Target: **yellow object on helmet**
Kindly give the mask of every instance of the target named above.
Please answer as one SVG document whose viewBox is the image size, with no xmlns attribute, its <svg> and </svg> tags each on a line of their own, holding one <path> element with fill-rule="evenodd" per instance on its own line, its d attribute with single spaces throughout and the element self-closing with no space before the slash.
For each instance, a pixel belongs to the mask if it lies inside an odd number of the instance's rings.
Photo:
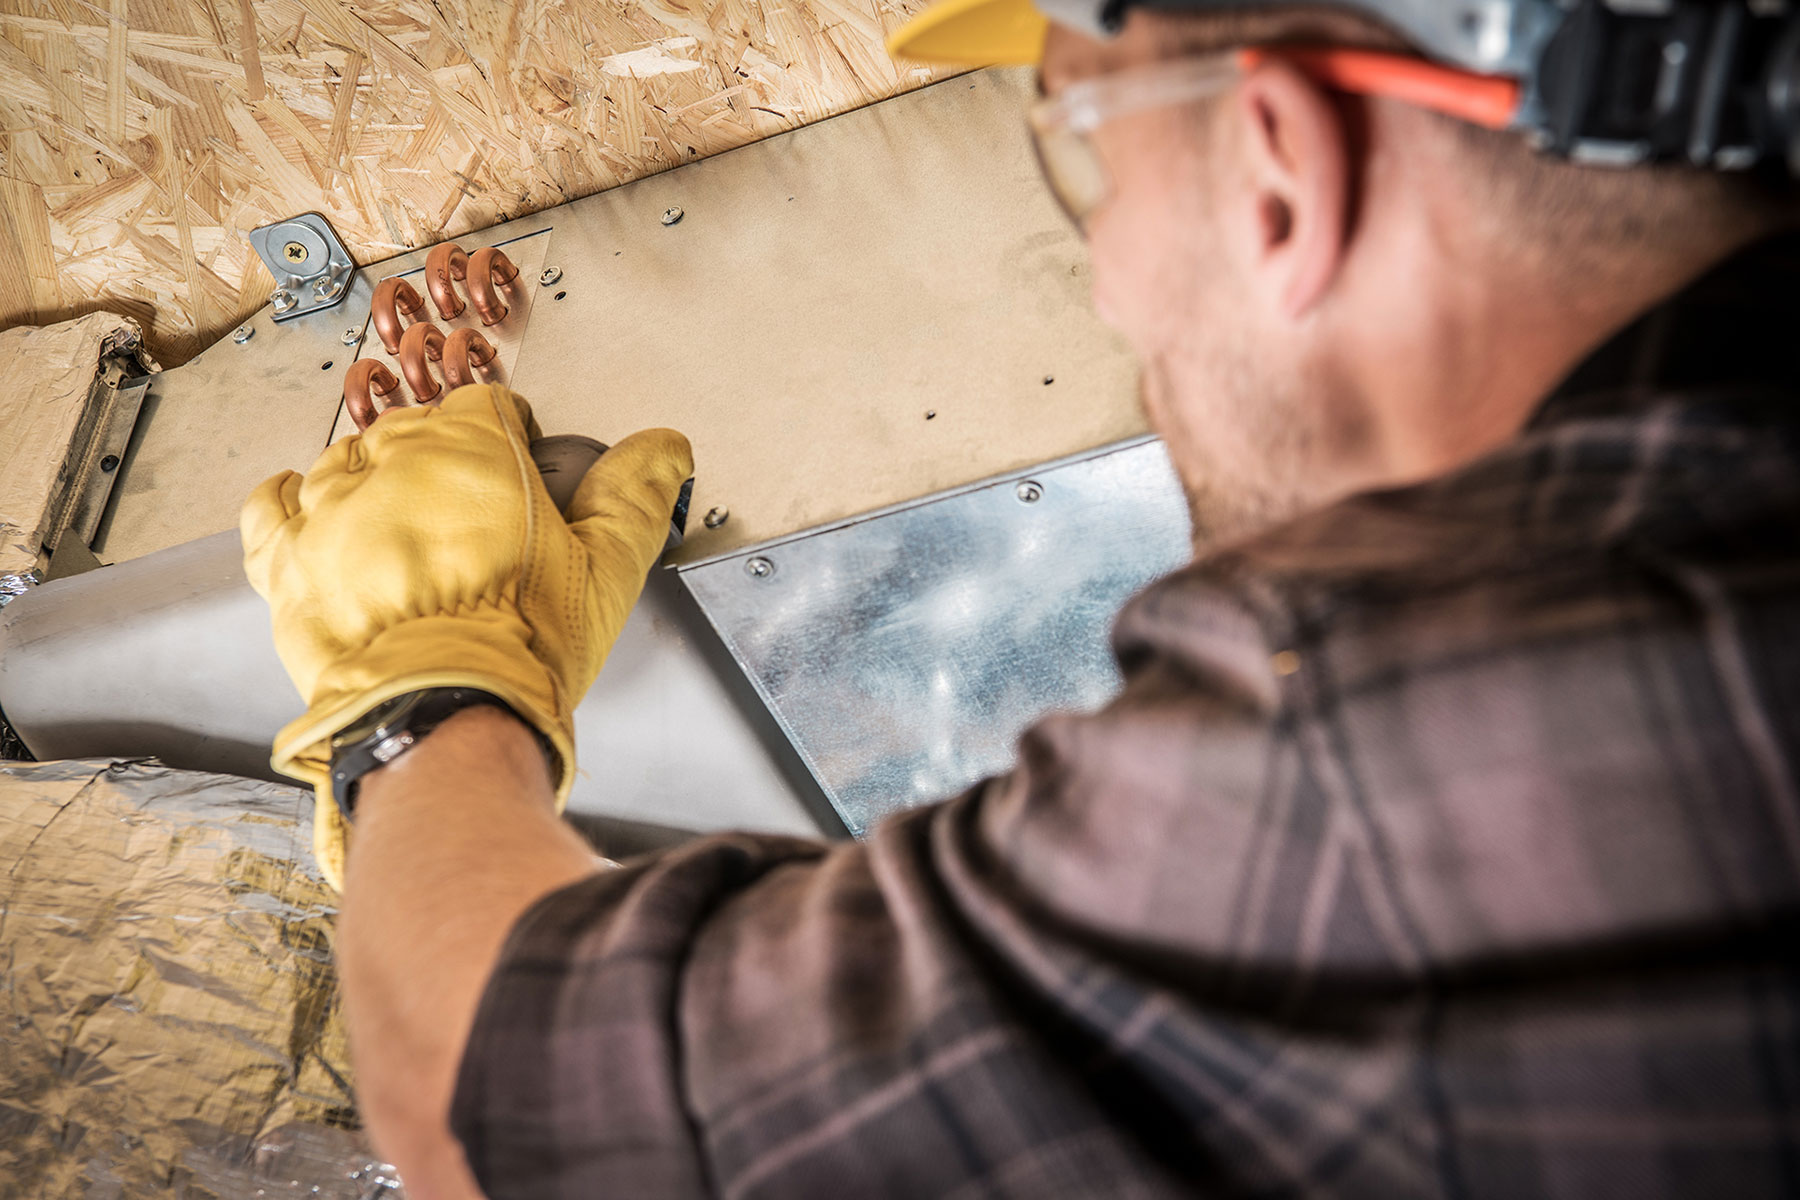
<svg viewBox="0 0 1800 1200">
<path fill-rule="evenodd" d="M 893 58 L 924 62 L 976 66 L 1001 65 L 1036 65 L 1041 59 L 1049 21 L 1029 0 L 942 0 L 901 27 L 886 43 Z"/>
<path fill-rule="evenodd" d="M 315 787 L 314 850 L 327 880 L 341 887 L 349 827 L 330 791 L 331 736 L 389 699 L 426 688 L 469 687 L 494 694 L 546 737 L 557 757 L 556 801 L 559 811 L 570 793 L 575 771 L 573 712 L 602 666 L 668 537 L 670 513 L 693 466 L 689 444 L 680 433 L 657 429 L 626 438 L 598 460 L 577 487 L 565 518 L 550 497 L 529 453 L 538 428 L 525 401 L 499 385 L 469 385 L 453 391 L 440 406 L 391 409 L 364 432 L 330 446 L 304 477 L 287 471 L 261 484 L 245 503 L 240 524 L 248 580 L 270 604 L 276 649 L 309 708 L 276 735 L 273 768 Z"/>
</svg>

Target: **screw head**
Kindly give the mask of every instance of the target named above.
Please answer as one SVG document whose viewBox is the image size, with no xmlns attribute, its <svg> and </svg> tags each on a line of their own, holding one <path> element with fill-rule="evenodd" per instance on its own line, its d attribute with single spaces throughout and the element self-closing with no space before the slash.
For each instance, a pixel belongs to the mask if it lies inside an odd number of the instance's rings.
<svg viewBox="0 0 1800 1200">
<path fill-rule="evenodd" d="M 284 247 L 283 252 L 285 259 L 289 262 L 299 264 L 305 262 L 309 256 L 307 248 L 302 244 L 296 241 L 289 241 Z"/>
<path fill-rule="evenodd" d="M 561 280 L 563 273 L 558 266 L 546 266 L 540 273 L 539 281 L 541 286 L 549 286 L 553 285 Z"/>
<path fill-rule="evenodd" d="M 345 278 L 341 276 L 323 278 L 315 282 L 313 289 L 315 297 L 322 300 L 330 300 L 342 293 L 345 283 Z"/>
<path fill-rule="evenodd" d="M 1020 502 L 1028 504 L 1036 503 L 1042 498 L 1043 492 L 1041 485 L 1034 481 L 1023 481 L 1016 486 L 1015 495 Z"/>
<path fill-rule="evenodd" d="M 666 226 L 672 226 L 680 222 L 684 216 L 684 210 L 678 206 L 672 206 L 663 213 L 661 223 Z"/>
<path fill-rule="evenodd" d="M 342 334 L 340 340 L 343 345 L 348 346 L 354 346 L 361 340 L 361 331 L 355 328 L 348 328 Z"/>
<path fill-rule="evenodd" d="M 708 510 L 703 519 L 703 524 L 710 529 L 717 529 L 724 525 L 729 519 L 729 510 L 723 506 L 718 506 Z"/>
<path fill-rule="evenodd" d="M 241 345 L 247 343 L 254 335 L 254 328 L 247 326 L 240 326 L 234 332 L 232 336 L 235 343 Z"/>
<path fill-rule="evenodd" d="M 278 288 L 270 294 L 270 302 L 277 313 L 284 313 L 294 308 L 298 303 L 298 299 L 290 292 L 283 288 Z"/>
<path fill-rule="evenodd" d="M 745 572 L 753 578 L 762 579 L 770 577 L 775 573 L 776 568 L 772 560 L 761 556 L 756 556 L 747 560 L 745 564 Z"/>
</svg>

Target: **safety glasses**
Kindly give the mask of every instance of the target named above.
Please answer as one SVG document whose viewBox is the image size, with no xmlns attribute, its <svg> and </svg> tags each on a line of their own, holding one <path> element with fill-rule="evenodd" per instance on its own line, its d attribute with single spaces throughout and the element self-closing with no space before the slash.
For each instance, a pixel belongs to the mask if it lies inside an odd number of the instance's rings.
<svg viewBox="0 0 1800 1200">
<path fill-rule="evenodd" d="M 1035 102 L 1028 115 L 1034 146 L 1049 188 L 1079 229 L 1111 195 L 1112 183 L 1092 138 L 1094 130 L 1119 117 L 1159 107 L 1196 102 L 1229 90 L 1242 76 L 1270 58 L 1288 62 L 1325 87 L 1349 93 L 1393 98 L 1490 128 L 1507 128 L 1518 107 L 1521 86 L 1514 80 L 1473 74 L 1399 55 L 1334 47 L 1275 46 L 1246 48 L 1152 64 L 1073 83 L 1056 96 Z"/>
</svg>

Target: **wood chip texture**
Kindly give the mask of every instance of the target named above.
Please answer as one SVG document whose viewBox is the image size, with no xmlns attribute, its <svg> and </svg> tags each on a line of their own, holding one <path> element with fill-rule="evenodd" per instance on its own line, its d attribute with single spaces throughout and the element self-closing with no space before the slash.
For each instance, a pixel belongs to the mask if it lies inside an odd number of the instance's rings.
<svg viewBox="0 0 1800 1200">
<path fill-rule="evenodd" d="M 151 351 L 170 364 L 189 358 L 264 304 L 274 281 L 244 239 L 247 230 L 303 211 L 323 212 L 364 264 L 599 191 L 927 84 L 942 74 L 890 61 L 883 40 L 927 0 L 593 0 L 589 2 L 438 0 L 0 0 L 0 327 L 47 323 L 102 308 L 131 315 L 144 325 Z"/>
</svg>

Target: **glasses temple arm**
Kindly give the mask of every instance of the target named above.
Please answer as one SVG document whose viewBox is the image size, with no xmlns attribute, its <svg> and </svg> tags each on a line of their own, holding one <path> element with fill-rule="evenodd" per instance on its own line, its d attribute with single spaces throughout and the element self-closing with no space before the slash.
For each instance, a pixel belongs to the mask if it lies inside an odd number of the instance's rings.
<svg viewBox="0 0 1800 1200">
<path fill-rule="evenodd" d="M 1489 129 L 1509 128 L 1520 104 L 1521 86 L 1514 80 L 1465 72 L 1394 54 L 1329 47 L 1276 47 L 1246 47 L 1236 52 L 1239 68 L 1247 73 L 1268 61 L 1286 61 L 1323 86 L 1350 93 L 1388 98 L 1434 111 Z"/>
</svg>

